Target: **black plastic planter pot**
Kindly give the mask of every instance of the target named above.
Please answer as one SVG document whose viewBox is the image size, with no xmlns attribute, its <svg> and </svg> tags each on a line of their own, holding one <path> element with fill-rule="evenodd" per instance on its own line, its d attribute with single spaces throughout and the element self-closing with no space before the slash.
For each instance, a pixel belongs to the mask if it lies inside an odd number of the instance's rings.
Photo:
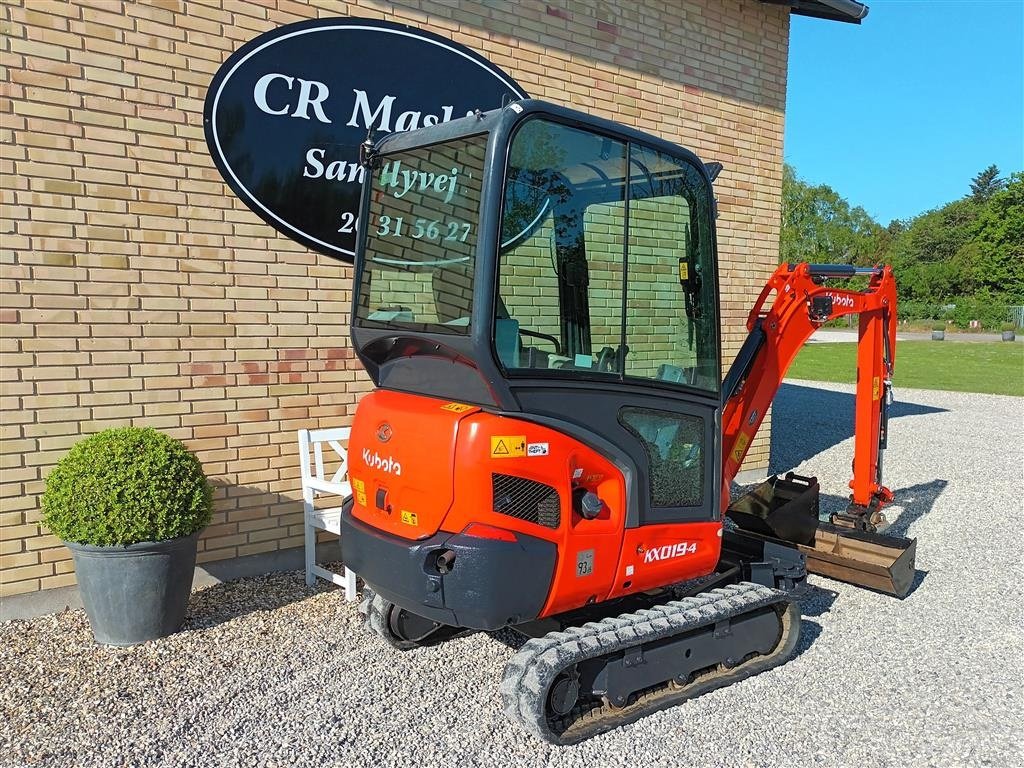
<svg viewBox="0 0 1024 768">
<path fill-rule="evenodd" d="M 184 621 L 195 568 L 198 532 L 189 536 L 158 542 L 144 542 L 122 547 L 99 547 L 65 542 L 73 554 L 80 593 L 96 641 L 106 645 L 126 646 L 169 635 L 177 631 Z"/>
</svg>

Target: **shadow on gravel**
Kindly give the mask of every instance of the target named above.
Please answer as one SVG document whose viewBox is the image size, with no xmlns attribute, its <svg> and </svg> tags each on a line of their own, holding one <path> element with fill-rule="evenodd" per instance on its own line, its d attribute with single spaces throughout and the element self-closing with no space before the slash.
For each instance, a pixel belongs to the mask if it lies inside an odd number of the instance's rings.
<svg viewBox="0 0 1024 768">
<path fill-rule="evenodd" d="M 317 592 L 331 590 L 334 586 L 321 581 L 322 587 L 307 588 L 301 572 L 275 572 L 261 576 L 252 576 L 218 584 L 198 590 L 190 595 L 184 630 L 206 629 L 248 614 L 261 611 L 273 611 L 287 605 L 307 599 Z"/>
<path fill-rule="evenodd" d="M 883 509 L 889 522 L 888 527 L 881 532 L 887 535 L 906 537 L 912 525 L 918 520 L 932 510 L 937 499 L 948 485 L 948 481 L 944 479 L 936 479 L 925 483 L 921 483 L 911 486 L 893 489 L 894 497 L 893 505 Z M 831 514 L 844 511 L 850 503 L 849 497 L 830 494 L 821 494 L 819 498 L 819 516 L 821 520 L 828 520 Z M 895 507 L 902 509 L 894 518 Z"/>
<path fill-rule="evenodd" d="M 921 569 L 916 569 L 914 578 L 907 594 L 903 599 L 908 598 L 914 594 L 928 576 L 929 572 Z"/>
<path fill-rule="evenodd" d="M 252 554 L 236 559 L 202 561 L 208 538 L 217 543 L 224 536 L 238 536 L 247 529 L 262 532 L 275 527 L 280 530 L 301 526 L 303 519 L 302 500 L 256 487 L 236 484 L 212 478 L 215 506 L 213 520 L 200 539 L 200 567 L 220 583 L 198 589 L 190 596 L 184 629 L 205 629 L 254 612 L 272 611 L 309 598 L 319 593 L 336 589 L 334 585 L 319 579 L 312 588 L 305 585 L 302 549 L 295 547 Z M 317 546 L 319 563 L 339 573 L 342 569 L 337 537 L 327 537 Z"/>
<path fill-rule="evenodd" d="M 793 469 L 804 461 L 853 436 L 854 409 L 855 399 L 852 393 L 837 392 L 814 387 L 784 383 L 779 389 L 773 402 L 769 474 L 780 474 Z M 889 419 L 943 412 L 945 409 L 908 402 L 897 401 L 889 409 Z"/>
<path fill-rule="evenodd" d="M 821 634 L 823 630 L 821 624 L 815 621 L 807 621 L 805 615 L 802 619 L 800 629 L 800 636 L 796 647 L 790 660 L 797 658 L 809 649 Z"/>
<path fill-rule="evenodd" d="M 805 591 L 798 599 L 802 616 L 806 617 L 810 616 L 817 617 L 829 612 L 833 604 L 838 597 L 837 592 L 814 585 L 808 584 Z"/>
<path fill-rule="evenodd" d="M 527 642 L 529 638 L 513 630 L 504 628 L 487 633 L 491 639 L 517 652 Z"/>
<path fill-rule="evenodd" d="M 893 489 L 895 499 L 894 504 L 903 508 L 898 516 L 890 520 L 889 528 L 884 532 L 888 535 L 899 536 L 907 536 L 910 528 L 917 520 L 931 511 L 937 499 L 948 485 L 948 481 L 944 479 L 936 479 L 926 483 L 922 483 L 900 489 Z"/>
<path fill-rule="evenodd" d="M 800 637 L 792 658 L 798 657 L 811 647 L 822 632 L 822 627 L 820 623 L 807 619 L 820 617 L 830 611 L 833 604 L 838 597 L 838 593 L 815 585 L 807 584 L 805 590 L 797 599 L 801 615 L 801 622 Z"/>
</svg>

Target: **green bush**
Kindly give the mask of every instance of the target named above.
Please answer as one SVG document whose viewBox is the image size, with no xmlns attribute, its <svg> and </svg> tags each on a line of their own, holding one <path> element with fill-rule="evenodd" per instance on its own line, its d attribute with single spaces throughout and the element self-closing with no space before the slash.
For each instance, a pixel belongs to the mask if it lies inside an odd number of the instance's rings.
<svg viewBox="0 0 1024 768">
<path fill-rule="evenodd" d="M 936 322 L 932 324 L 931 329 L 934 331 L 944 331 L 946 328 L 946 324 L 942 322 Z"/>
<path fill-rule="evenodd" d="M 1013 323 L 1005 322 L 1000 325 L 999 330 L 1003 332 L 1014 331 L 1016 330 L 1016 325 Z"/>
<path fill-rule="evenodd" d="M 65 541 L 98 546 L 119 546 L 145 541 L 160 541 L 189 535 L 209 524 L 212 506 L 212 492 L 199 461 L 178 441 L 151 428 L 121 427 L 106 430 L 77 443 L 49 474 L 42 499 L 43 521 L 53 534 Z"/>
</svg>

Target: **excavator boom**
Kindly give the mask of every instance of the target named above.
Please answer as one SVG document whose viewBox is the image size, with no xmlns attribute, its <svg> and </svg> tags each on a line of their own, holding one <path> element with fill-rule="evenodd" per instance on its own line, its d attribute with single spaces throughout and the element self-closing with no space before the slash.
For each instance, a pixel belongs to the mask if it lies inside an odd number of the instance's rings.
<svg viewBox="0 0 1024 768">
<path fill-rule="evenodd" d="M 725 381 L 723 420 L 723 506 L 727 506 L 729 485 L 735 477 L 753 439 L 794 358 L 813 333 L 826 322 L 852 313 L 859 316 L 854 458 L 851 502 L 864 508 L 889 502 L 893 496 L 881 483 L 881 454 L 886 442 L 886 407 L 895 357 L 896 293 L 891 267 L 858 268 L 845 265 L 818 265 L 802 263 L 780 265 L 766 284 L 747 317 L 749 335 Z M 829 279 L 869 276 L 869 284 L 863 291 L 829 286 Z M 766 311 L 765 306 L 772 292 L 776 296 Z"/>
<path fill-rule="evenodd" d="M 882 455 L 887 443 L 887 412 L 894 364 L 897 309 L 895 283 L 890 266 L 866 267 L 802 264 L 781 264 L 767 282 L 747 317 L 748 336 L 723 384 L 722 509 L 750 536 L 785 542 L 806 554 L 808 571 L 902 596 L 910 589 L 914 574 L 915 541 L 876 533 L 884 518 L 880 509 L 893 500 L 893 494 L 882 482 Z M 730 504 L 730 486 L 795 356 L 816 330 L 831 319 L 858 314 L 858 352 L 855 400 L 853 473 L 849 507 L 831 515 L 831 523 L 817 523 L 817 481 L 813 478 L 775 478 Z M 867 278 L 869 284 L 861 290 L 836 287 L 829 281 Z"/>
</svg>

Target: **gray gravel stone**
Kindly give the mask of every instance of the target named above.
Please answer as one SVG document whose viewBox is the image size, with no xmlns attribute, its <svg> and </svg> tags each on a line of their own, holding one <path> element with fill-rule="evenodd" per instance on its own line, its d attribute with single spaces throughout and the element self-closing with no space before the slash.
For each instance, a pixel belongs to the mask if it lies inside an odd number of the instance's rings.
<svg viewBox="0 0 1024 768">
<path fill-rule="evenodd" d="M 535 741 L 505 720 L 497 693 L 504 665 L 518 646 L 505 635 L 471 634 L 434 648 L 398 653 L 365 634 L 357 608 L 332 587 L 306 588 L 299 573 L 277 574 L 209 587 L 193 594 L 185 631 L 141 647 L 118 649 L 95 646 L 82 611 L 0 625 L 0 766 L 354 766 L 358 765 L 605 766 L 1020 766 L 1024 747 L 1021 530 L 1024 398 L 902 390 L 892 418 L 885 474 L 899 501 L 888 511 L 895 531 L 918 537 L 919 586 L 904 602 L 813 576 L 797 657 L 781 667 L 576 746 L 558 749 Z M 852 453 L 852 387 L 789 382 L 775 403 L 772 470 L 816 474 L 821 480 L 823 513 L 843 507 Z"/>
</svg>

